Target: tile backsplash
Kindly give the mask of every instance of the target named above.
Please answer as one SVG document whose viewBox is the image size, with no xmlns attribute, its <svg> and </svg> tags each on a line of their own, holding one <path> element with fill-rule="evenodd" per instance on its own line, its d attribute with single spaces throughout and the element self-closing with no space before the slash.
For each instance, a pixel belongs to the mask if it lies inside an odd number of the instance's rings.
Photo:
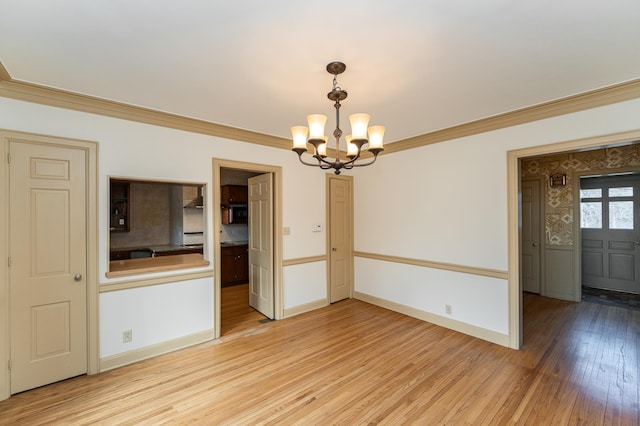
<svg viewBox="0 0 640 426">
<path fill-rule="evenodd" d="M 238 224 L 236 225 L 221 225 L 221 231 L 220 240 L 221 242 L 242 241 L 248 241 L 248 225 L 242 225 Z"/>
</svg>

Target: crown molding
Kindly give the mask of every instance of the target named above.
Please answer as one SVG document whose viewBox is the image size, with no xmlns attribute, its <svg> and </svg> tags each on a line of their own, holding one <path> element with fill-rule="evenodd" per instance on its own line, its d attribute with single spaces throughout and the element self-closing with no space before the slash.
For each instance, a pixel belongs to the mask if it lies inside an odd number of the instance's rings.
<svg viewBox="0 0 640 426">
<path fill-rule="evenodd" d="M 385 145 L 385 151 L 379 155 L 384 155 L 454 139 L 473 135 L 558 116 L 630 100 L 640 98 L 640 79 L 636 79 L 625 82 L 524 108 L 439 130 Z"/>
<path fill-rule="evenodd" d="M 232 127 L 192 118 L 177 115 L 90 96 L 15 80 L 2 81 L 2 74 L 0 69 L 0 96 L 30 102 L 117 118 L 197 133 L 277 148 L 290 149 L 292 144 L 288 139 Z"/>
<path fill-rule="evenodd" d="M 289 139 L 236 128 L 210 122 L 91 96 L 12 79 L 5 67 L 0 63 L 0 96 L 30 102 L 165 127 L 282 149 L 291 150 L 291 143 Z M 634 99 L 640 98 L 640 78 L 621 83 L 493 116 L 477 120 L 386 144 L 381 156 L 432 144 L 500 129 Z M 362 158 L 371 157 L 366 150 Z M 336 154 L 329 150 L 328 155 Z"/>
<path fill-rule="evenodd" d="M 4 81 L 8 81 L 11 80 L 10 74 L 8 72 L 0 60 L 0 82 Z"/>
</svg>

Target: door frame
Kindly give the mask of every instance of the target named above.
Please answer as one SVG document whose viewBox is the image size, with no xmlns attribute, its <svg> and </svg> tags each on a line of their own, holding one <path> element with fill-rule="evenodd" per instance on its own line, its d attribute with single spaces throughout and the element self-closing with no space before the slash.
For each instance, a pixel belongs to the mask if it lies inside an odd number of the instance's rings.
<svg viewBox="0 0 640 426">
<path fill-rule="evenodd" d="M 640 140 L 640 129 L 627 132 L 623 132 L 532 147 L 513 150 L 507 152 L 507 196 L 508 218 L 508 287 L 509 347 L 516 349 L 521 349 L 523 342 L 522 287 L 520 276 L 520 268 L 519 219 L 520 211 L 519 206 L 520 184 L 520 160 L 526 158 L 549 154 L 575 151 L 586 148 L 604 148 Z M 578 270 L 581 265 L 579 251 L 574 249 L 574 267 Z M 574 235 L 579 234 L 579 223 L 574 219 Z M 574 285 L 581 285 L 579 280 L 581 274 L 577 273 Z"/>
<path fill-rule="evenodd" d="M 210 192 L 213 196 L 213 212 L 212 216 L 213 224 L 214 288 L 213 300 L 214 310 L 214 339 L 221 338 L 221 252 L 220 243 L 221 221 L 221 211 L 219 207 L 221 203 L 220 182 L 220 168 L 234 169 L 262 173 L 271 173 L 273 177 L 273 245 L 273 255 L 274 315 L 276 320 L 283 319 L 283 276 L 282 255 L 283 251 L 282 210 L 282 167 L 276 166 L 216 158 L 212 158 L 212 188 Z"/>
<path fill-rule="evenodd" d="M 353 176 L 347 175 L 337 175 L 333 173 L 327 173 L 325 181 L 326 191 L 326 204 L 326 253 L 327 295 L 326 297 L 327 305 L 331 304 L 331 214 L 331 200 L 330 181 L 333 179 L 342 180 L 348 182 L 350 186 L 350 199 L 351 210 L 349 213 L 349 224 L 351 231 L 348 256 L 350 264 L 349 288 L 349 298 L 353 298 L 355 277 L 354 256 L 354 211 L 354 180 Z"/>
<path fill-rule="evenodd" d="M 10 245 L 8 240 L 9 230 L 9 182 L 8 149 L 10 141 L 84 150 L 87 168 L 86 173 L 87 194 L 86 203 L 87 229 L 87 269 L 86 273 L 87 291 L 86 299 L 87 315 L 87 374 L 95 374 L 99 372 L 98 274 L 98 196 L 97 192 L 98 172 L 98 142 L 43 135 L 0 129 L 0 152 L 2 156 L 0 163 L 0 175 L 4 180 L 4 184 L 0 188 L 0 205 L 5 207 L 0 209 L 0 241 L 4 241 L 0 248 L 0 342 L 4 348 L 0 353 L 0 401 L 10 397 L 10 377 L 9 364 L 10 352 L 9 271 L 8 260 Z"/>
</svg>

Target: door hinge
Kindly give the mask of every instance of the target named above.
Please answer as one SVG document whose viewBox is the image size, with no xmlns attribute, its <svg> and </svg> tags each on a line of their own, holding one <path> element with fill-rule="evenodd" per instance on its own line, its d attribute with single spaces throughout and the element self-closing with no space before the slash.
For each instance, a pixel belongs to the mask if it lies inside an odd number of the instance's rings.
<svg viewBox="0 0 640 426">
<path fill-rule="evenodd" d="M 11 161 L 11 153 L 7 153 L 7 161 L 10 165 Z"/>
<path fill-rule="evenodd" d="M 12 361 L 10 360 L 8 360 L 8 370 L 11 370 L 12 368 Z"/>
<path fill-rule="evenodd" d="M 8 267 L 11 267 L 12 265 L 12 261 L 11 257 L 8 257 Z"/>
</svg>

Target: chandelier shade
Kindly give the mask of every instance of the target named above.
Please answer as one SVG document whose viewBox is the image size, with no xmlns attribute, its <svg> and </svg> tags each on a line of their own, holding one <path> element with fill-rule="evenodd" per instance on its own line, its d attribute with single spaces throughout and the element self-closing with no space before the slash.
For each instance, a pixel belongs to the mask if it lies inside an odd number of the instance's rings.
<svg viewBox="0 0 640 426">
<path fill-rule="evenodd" d="M 328 117 L 322 114 L 311 114 L 307 116 L 307 126 L 291 126 L 293 146 L 292 150 L 297 153 L 301 163 L 308 166 L 314 166 L 325 170 L 333 168 L 337 175 L 344 169 L 348 170 L 354 167 L 368 166 L 375 162 L 379 153 L 383 151 L 383 140 L 385 127 L 378 125 L 369 127 L 370 114 L 358 113 L 350 115 L 351 134 L 345 137 L 346 159 L 341 161 L 340 140 L 343 134 L 340 128 L 340 114 L 341 101 L 347 98 L 347 92 L 337 85 L 337 75 L 345 71 L 346 65 L 341 62 L 331 62 L 326 66 L 327 71 L 334 76 L 332 90 L 326 95 L 334 104 L 336 119 L 336 126 L 333 132 L 335 140 L 335 160 L 327 160 L 327 144 L 328 138 L 325 134 L 325 128 Z M 309 151 L 308 144 L 313 147 L 312 156 L 316 159 L 317 163 L 311 163 L 304 161 L 301 155 Z M 370 161 L 357 163 L 365 149 L 374 156 Z"/>
</svg>

